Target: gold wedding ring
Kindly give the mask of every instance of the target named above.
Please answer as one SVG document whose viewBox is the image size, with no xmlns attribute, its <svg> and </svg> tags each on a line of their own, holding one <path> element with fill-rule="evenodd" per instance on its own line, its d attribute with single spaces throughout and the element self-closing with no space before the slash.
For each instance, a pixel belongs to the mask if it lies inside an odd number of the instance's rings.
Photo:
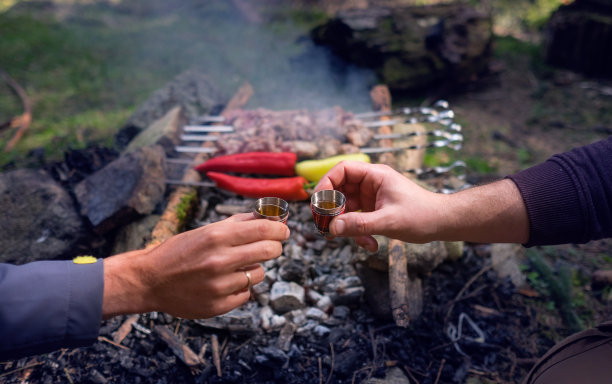
<svg viewBox="0 0 612 384">
<path fill-rule="evenodd" d="M 251 275 L 249 271 L 243 271 L 248 280 L 247 287 L 249 290 L 250 291 L 251 291 L 252 285 L 252 280 Z"/>
</svg>

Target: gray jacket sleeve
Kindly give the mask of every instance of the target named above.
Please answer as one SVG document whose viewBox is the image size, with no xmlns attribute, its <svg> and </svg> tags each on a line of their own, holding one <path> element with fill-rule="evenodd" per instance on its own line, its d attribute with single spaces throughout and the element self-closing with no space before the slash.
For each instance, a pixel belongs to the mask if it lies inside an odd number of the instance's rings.
<svg viewBox="0 0 612 384">
<path fill-rule="evenodd" d="M 40 261 L 18 266 L 0 263 L 0 360 L 14 359 L 29 355 L 44 353 L 66 347 L 77 347 L 90 345 L 97 340 L 102 314 L 103 278 L 103 260 L 90 264 L 75 264 L 71 261 Z"/>
</svg>

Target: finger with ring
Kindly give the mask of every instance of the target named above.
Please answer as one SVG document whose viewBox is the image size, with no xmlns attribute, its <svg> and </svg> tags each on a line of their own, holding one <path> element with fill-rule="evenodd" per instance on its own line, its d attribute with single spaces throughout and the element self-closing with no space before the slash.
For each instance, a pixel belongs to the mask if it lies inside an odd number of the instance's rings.
<svg viewBox="0 0 612 384">
<path fill-rule="evenodd" d="M 245 275 L 247 278 L 247 288 L 248 288 L 250 292 L 252 288 L 252 279 L 250 271 L 243 271 Z"/>
</svg>

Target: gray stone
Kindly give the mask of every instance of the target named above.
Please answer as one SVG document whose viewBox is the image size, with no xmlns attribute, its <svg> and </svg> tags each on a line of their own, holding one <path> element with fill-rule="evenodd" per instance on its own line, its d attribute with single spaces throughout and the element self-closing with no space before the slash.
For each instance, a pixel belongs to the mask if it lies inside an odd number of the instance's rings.
<svg viewBox="0 0 612 384">
<path fill-rule="evenodd" d="M 163 88 L 154 93 L 148 100 L 144 102 L 132 116 L 128 120 L 128 125 L 133 125 L 143 129 L 147 127 L 155 121 L 159 119 L 172 109 L 179 106 L 183 109 L 186 118 L 190 121 L 197 120 L 198 116 L 212 113 L 221 106 L 225 105 L 227 101 L 227 97 L 223 96 L 218 89 L 206 75 L 194 70 L 189 70 L 180 74 Z"/>
<path fill-rule="evenodd" d="M 2 212 L 2 220 L 0 220 L 0 261 L 10 263 L 21 264 L 33 261 L 51 259 L 71 257 L 76 255 L 77 251 L 75 247 L 80 237 L 84 232 L 84 224 L 75 207 L 74 201 L 66 191 L 45 172 L 41 170 L 21 169 L 0 174 L 0 208 Z"/>
<path fill-rule="evenodd" d="M 325 312 L 327 312 L 332 308 L 333 304 L 331 298 L 328 296 L 322 296 L 321 299 L 316 302 L 316 307 Z"/>
<path fill-rule="evenodd" d="M 342 320 L 347 318 L 349 316 L 350 312 L 350 308 L 346 306 L 336 306 L 333 310 L 332 314 L 333 316 L 334 317 Z"/>
<path fill-rule="evenodd" d="M 134 220 L 140 216 L 152 213 L 156 205 L 162 200 L 165 190 L 165 158 L 163 149 L 158 146 L 153 147 L 145 147 L 134 152 L 124 155 L 88 177 L 75 187 L 75 194 L 79 203 L 81 214 L 86 217 L 97 232 L 102 234 Z"/>
<path fill-rule="evenodd" d="M 491 262 L 494 270 L 501 279 L 508 277 L 510 278 L 515 287 L 522 287 L 525 283 L 525 277 L 520 268 L 521 263 L 520 259 L 523 255 L 524 250 L 521 245 L 513 244 L 500 244 L 496 243 L 491 245 Z"/>
<path fill-rule="evenodd" d="M 306 317 L 312 319 L 320 321 L 323 321 L 327 319 L 327 314 L 318 308 L 311 307 L 306 310 Z"/>
<path fill-rule="evenodd" d="M 330 330 L 329 328 L 322 325 L 318 325 L 314 327 L 313 332 L 316 336 L 320 337 L 324 337 L 329 335 L 330 334 Z"/>
<path fill-rule="evenodd" d="M 277 340 L 277 347 L 286 352 L 290 350 L 292 341 L 297 327 L 295 324 L 290 323 L 286 323 L 280 331 L 279 336 Z"/>
<path fill-rule="evenodd" d="M 153 229 L 159 221 L 161 215 L 147 215 L 125 226 L 119 231 L 115 237 L 112 249 L 112 254 L 117 254 L 130 251 L 144 248 L 147 243 L 151 240 L 151 236 Z"/>
<path fill-rule="evenodd" d="M 270 302 L 273 309 L 278 313 L 283 313 L 304 307 L 305 303 L 305 292 L 303 287 L 293 282 L 276 281 L 272 286 L 270 294 Z"/>
<path fill-rule="evenodd" d="M 168 155 L 174 153 L 176 145 L 180 144 L 180 130 L 185 124 L 185 120 L 181 107 L 175 107 L 169 111 L 161 118 L 153 123 L 133 138 L 123 153 L 128 153 L 133 152 L 141 148 L 157 145 L 161 145 Z"/>
</svg>

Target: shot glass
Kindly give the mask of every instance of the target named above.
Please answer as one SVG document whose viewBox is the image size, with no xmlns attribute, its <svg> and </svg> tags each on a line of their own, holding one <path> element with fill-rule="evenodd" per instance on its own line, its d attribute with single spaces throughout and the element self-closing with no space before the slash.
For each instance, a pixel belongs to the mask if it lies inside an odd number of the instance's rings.
<svg viewBox="0 0 612 384">
<path fill-rule="evenodd" d="M 329 224 L 334 217 L 344 213 L 346 200 L 345 196 L 340 191 L 334 190 L 322 190 L 315 193 L 311 196 L 311 209 L 316 228 L 321 234 L 325 235 L 329 234 Z"/>
<path fill-rule="evenodd" d="M 289 212 L 289 204 L 285 200 L 275 197 L 264 197 L 259 199 L 254 203 L 253 210 L 253 214 L 255 218 L 261 218 L 286 223 L 288 218 Z"/>
</svg>

